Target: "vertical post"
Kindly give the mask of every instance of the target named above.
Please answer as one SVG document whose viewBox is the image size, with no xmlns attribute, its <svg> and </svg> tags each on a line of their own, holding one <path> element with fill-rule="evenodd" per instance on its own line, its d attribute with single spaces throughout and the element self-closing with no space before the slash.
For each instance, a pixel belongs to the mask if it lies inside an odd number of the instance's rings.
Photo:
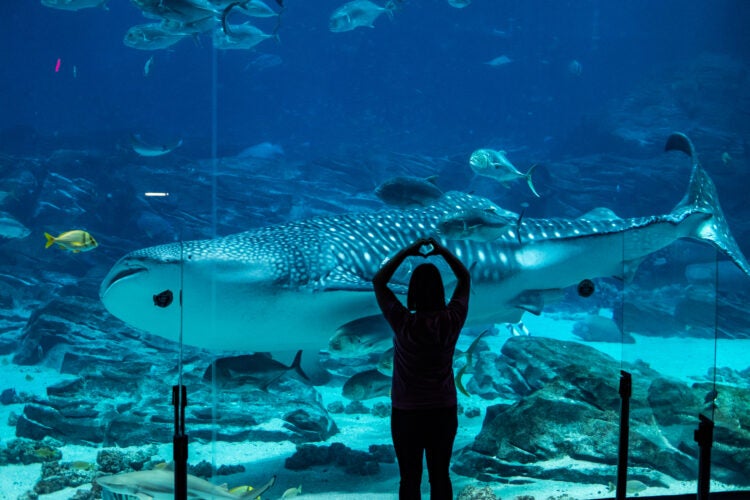
<svg viewBox="0 0 750 500">
<path fill-rule="evenodd" d="M 625 371 L 621 370 L 621 375 L 619 389 L 621 400 L 620 430 L 619 439 L 616 492 L 616 500 L 625 500 L 627 492 L 626 489 L 627 478 L 629 431 L 630 400 L 632 393 L 632 379 L 631 374 Z"/>
<path fill-rule="evenodd" d="M 188 448 L 188 437 L 185 433 L 185 408 L 187 404 L 186 391 L 186 387 L 180 384 L 172 387 L 172 401 L 175 411 L 174 417 L 175 429 L 173 440 L 174 482 L 174 496 L 175 500 L 187 500 L 187 470 Z"/>
<path fill-rule="evenodd" d="M 698 443 L 700 451 L 699 458 L 699 466 L 698 483 L 697 500 L 709 500 L 710 486 L 711 451 L 713 439 L 714 422 L 703 414 L 699 414 L 699 425 L 698 429 L 694 431 L 694 440 Z"/>
</svg>

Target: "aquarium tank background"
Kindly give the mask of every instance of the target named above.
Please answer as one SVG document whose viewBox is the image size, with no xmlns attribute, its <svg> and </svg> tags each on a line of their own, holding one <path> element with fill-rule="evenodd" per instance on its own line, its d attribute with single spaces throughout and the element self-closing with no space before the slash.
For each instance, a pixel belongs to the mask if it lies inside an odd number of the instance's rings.
<svg viewBox="0 0 750 500">
<path fill-rule="evenodd" d="M 462 332 L 454 361 L 460 414 L 451 472 L 457 499 L 583 499 L 750 491 L 750 269 L 750 212 L 745 200 L 749 178 L 750 86 L 748 39 L 750 4 L 741 0 L 688 1 L 316 0 L 42 0 L 5 0 L 0 11 L 0 373 L 0 498 L 132 498 L 164 488 L 170 496 L 186 445 L 189 494 L 199 498 L 397 498 L 399 476 L 390 436 L 390 331 L 379 317 L 369 280 L 383 261 L 416 237 L 438 236 L 472 271 L 471 318 Z M 699 422 L 713 426 L 711 454 L 700 461 Z M 622 407 L 629 406 L 628 447 L 621 447 Z M 411 260 L 393 280 L 407 284 Z M 699 479 L 699 467 L 710 466 L 709 482 Z"/>
</svg>

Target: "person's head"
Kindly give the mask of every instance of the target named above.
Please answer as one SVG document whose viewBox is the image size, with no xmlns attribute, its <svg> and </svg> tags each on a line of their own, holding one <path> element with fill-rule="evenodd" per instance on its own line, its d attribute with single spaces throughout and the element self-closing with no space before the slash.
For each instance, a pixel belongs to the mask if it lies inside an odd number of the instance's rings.
<svg viewBox="0 0 750 500">
<path fill-rule="evenodd" d="M 445 294 L 442 279 L 438 269 L 435 265 L 428 263 L 424 263 L 415 268 L 411 276 L 407 296 L 407 308 L 412 311 L 426 311 L 426 312 L 442 310 L 445 306 Z"/>
</svg>

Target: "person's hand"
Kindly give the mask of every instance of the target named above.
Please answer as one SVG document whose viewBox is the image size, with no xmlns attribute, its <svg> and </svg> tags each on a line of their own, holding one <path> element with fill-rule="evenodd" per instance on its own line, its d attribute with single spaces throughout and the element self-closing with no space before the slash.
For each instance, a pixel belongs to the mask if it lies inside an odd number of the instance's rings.
<svg viewBox="0 0 750 500">
<path fill-rule="evenodd" d="M 440 255 L 443 247 L 440 244 L 435 238 L 431 237 L 423 240 L 421 255 L 426 258 L 432 255 Z"/>
<path fill-rule="evenodd" d="M 406 255 L 409 256 L 426 256 L 422 251 L 422 249 L 427 242 L 427 240 L 423 238 L 417 240 L 407 247 L 405 249 Z"/>
</svg>

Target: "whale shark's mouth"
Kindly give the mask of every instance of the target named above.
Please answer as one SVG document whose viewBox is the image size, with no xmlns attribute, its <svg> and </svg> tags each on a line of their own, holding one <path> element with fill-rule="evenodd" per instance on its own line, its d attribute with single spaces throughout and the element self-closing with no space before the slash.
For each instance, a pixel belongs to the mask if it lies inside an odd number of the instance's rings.
<svg viewBox="0 0 750 500">
<path fill-rule="evenodd" d="M 126 279 L 130 277 L 144 272 L 148 272 L 148 269 L 144 266 L 136 266 L 138 267 L 133 267 L 120 271 L 102 286 L 100 293 L 100 296 L 104 296 L 106 294 L 110 287 L 122 280 Z"/>
</svg>

